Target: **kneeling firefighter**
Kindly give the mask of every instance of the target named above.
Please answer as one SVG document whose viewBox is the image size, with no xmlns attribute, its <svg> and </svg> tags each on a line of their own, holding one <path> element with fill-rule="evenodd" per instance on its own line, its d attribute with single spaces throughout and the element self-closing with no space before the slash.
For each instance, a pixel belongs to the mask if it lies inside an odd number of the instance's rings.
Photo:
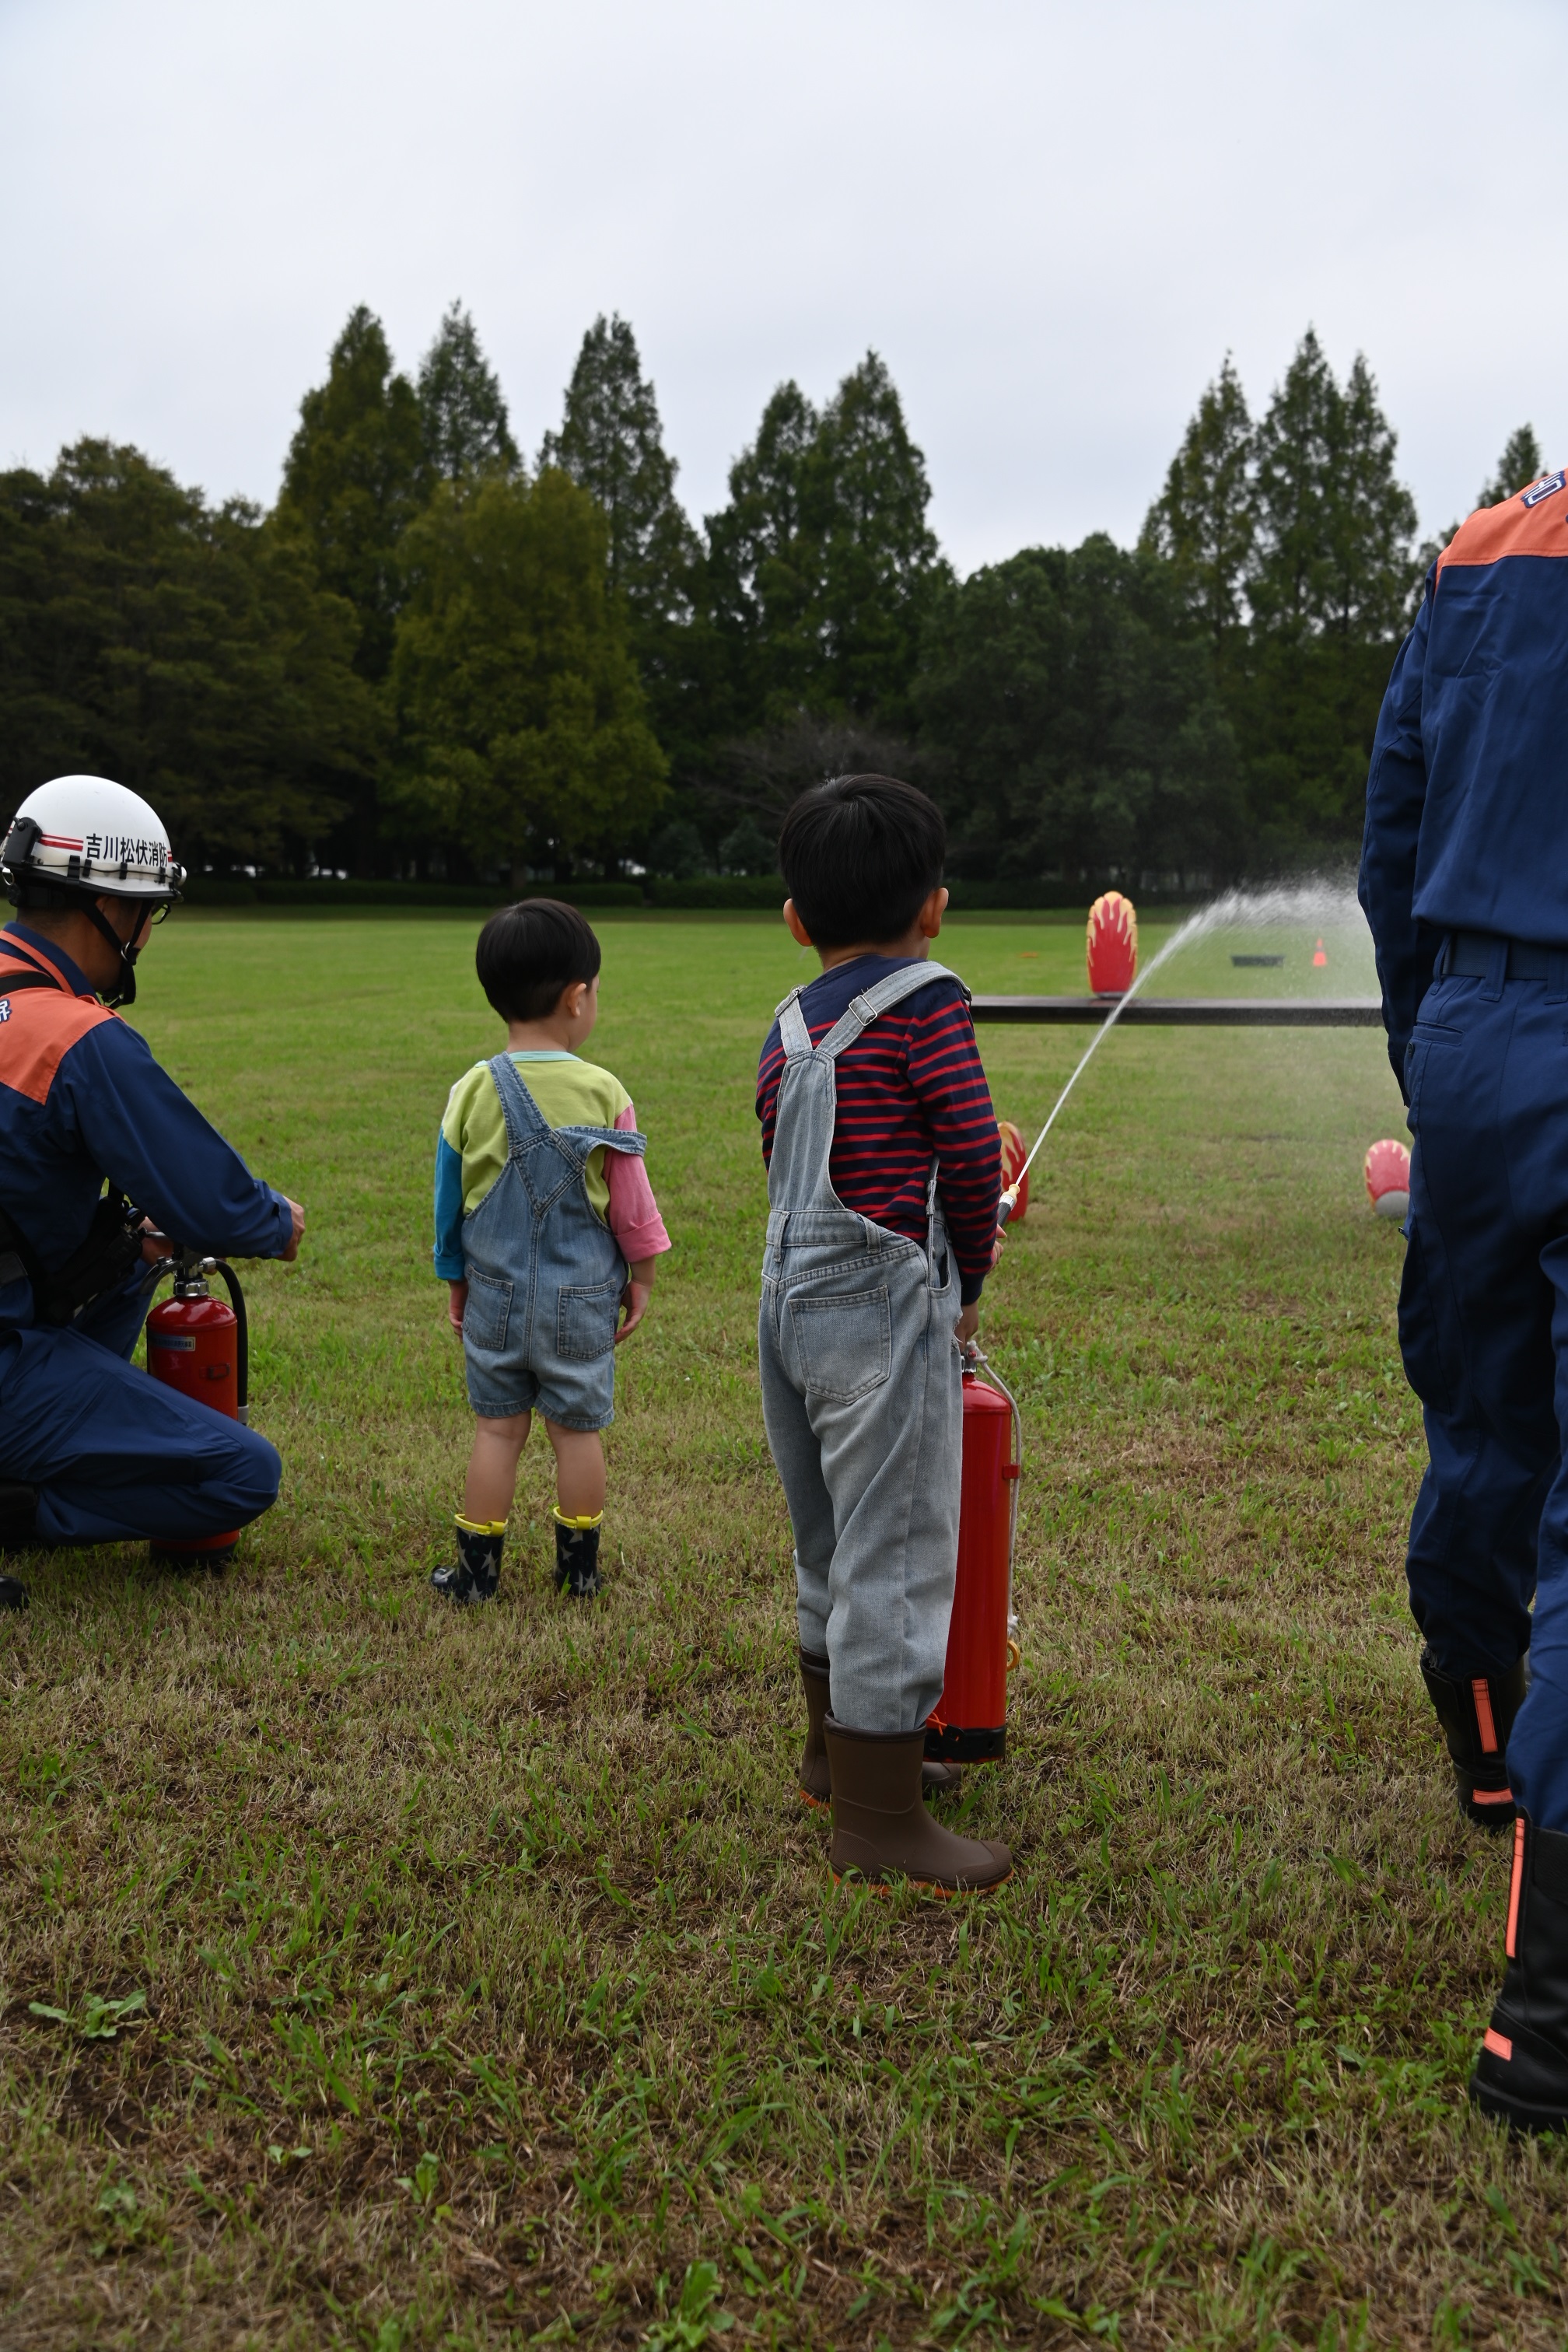
<svg viewBox="0 0 1568 2352">
<path fill-rule="evenodd" d="M 16 811 L 0 856 L 16 918 L 0 931 L 0 1550 L 144 1538 L 179 1559 L 182 1548 L 251 1522 L 275 1501 L 281 1465 L 267 1439 L 149 1377 L 129 1362 L 170 1237 L 213 1254 L 294 1259 L 305 1221 L 300 1206 L 255 1179 L 113 1009 L 134 1001 L 137 958 L 151 927 L 179 897 L 183 877 L 154 811 L 128 789 L 102 778 L 68 775 L 39 787 Z M 24 1606 L 26 1588 L 0 1578 L 0 1606 Z"/>
</svg>

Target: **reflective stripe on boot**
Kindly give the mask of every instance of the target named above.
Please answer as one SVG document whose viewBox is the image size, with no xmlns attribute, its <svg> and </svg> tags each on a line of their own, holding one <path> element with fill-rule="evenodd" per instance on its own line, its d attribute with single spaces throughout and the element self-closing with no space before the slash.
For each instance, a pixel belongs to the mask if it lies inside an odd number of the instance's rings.
<svg viewBox="0 0 1568 2352">
<path fill-rule="evenodd" d="M 1516 1818 L 1514 1858 L 1505 1943 L 1507 1961 L 1503 1983 L 1469 2083 L 1469 2097 L 1481 2111 L 1506 2123 L 1516 2133 L 1557 2132 L 1568 2127 L 1568 1833 L 1539 1830 L 1522 1815 Z"/>
<path fill-rule="evenodd" d="M 1004 1843 L 959 1837 L 931 1818 L 922 1799 L 923 1727 L 908 1734 L 878 1734 L 855 1730 L 837 1722 L 829 1712 L 824 1718 L 824 1735 L 831 1773 L 834 1826 L 830 1860 L 836 1879 L 851 1870 L 878 1885 L 898 1875 L 943 1895 L 990 1891 L 1012 1874 L 1012 1854 Z"/>
<path fill-rule="evenodd" d="M 1508 1778 L 1506 1754 L 1508 1738 L 1525 1695 L 1527 1671 L 1522 1658 L 1505 1673 L 1484 1672 L 1459 1679 L 1441 1674 L 1431 1662 L 1429 1651 L 1423 1649 L 1419 1669 L 1443 1730 L 1453 1767 L 1460 1811 L 1473 1823 L 1497 1832 L 1510 1828 L 1514 1818 L 1514 1801 Z"/>
</svg>

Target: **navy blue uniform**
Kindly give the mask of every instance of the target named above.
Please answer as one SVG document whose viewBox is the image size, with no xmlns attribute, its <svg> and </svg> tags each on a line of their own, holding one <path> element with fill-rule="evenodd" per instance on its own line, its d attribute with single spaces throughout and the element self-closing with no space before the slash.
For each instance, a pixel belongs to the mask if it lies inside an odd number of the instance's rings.
<svg viewBox="0 0 1568 2352">
<path fill-rule="evenodd" d="M 56 1273 L 85 1239 L 105 1178 L 174 1238 L 214 1254 L 277 1256 L 289 1244 L 292 1216 L 283 1197 L 253 1179 L 235 1153 L 155 1061 L 142 1036 L 99 1003 L 71 958 L 21 920 L 0 931 L 0 1203 L 22 1231 L 45 1274 Z M 0 1286 L 0 1475 L 37 1487 L 37 1533 L 44 1542 L 81 1543 L 122 1539 L 192 1540 L 250 1522 L 276 1499 L 280 1463 L 267 1439 L 155 1382 L 129 1363 L 149 1302 L 144 1269 L 92 1303 L 64 1330 L 37 1324 L 30 1284 L 20 1275 Z M 6 992 L 6 982 L 37 971 L 59 984 Z"/>
<path fill-rule="evenodd" d="M 1415 1148 L 1399 1336 L 1407 1375 L 1423 1405 L 1429 1459 L 1413 1520 L 1407 1561 L 1412 1609 L 1436 1668 L 1458 1684 L 1509 1669 L 1529 1649 L 1532 1685 L 1507 1743 L 1508 1779 L 1519 1805 L 1540 1828 L 1568 1830 L 1568 481 L 1561 472 L 1467 522 L 1431 570 L 1420 614 L 1396 661 L 1380 717 L 1370 773 L 1360 894 L 1376 947 L 1391 1058 L 1405 1092 Z"/>
</svg>

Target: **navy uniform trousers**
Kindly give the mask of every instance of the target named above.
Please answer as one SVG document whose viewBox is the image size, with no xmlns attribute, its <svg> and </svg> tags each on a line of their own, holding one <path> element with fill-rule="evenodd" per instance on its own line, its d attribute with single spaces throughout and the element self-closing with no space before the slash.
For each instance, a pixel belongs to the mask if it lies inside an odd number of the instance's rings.
<svg viewBox="0 0 1568 2352">
<path fill-rule="evenodd" d="M 1518 1804 L 1540 1828 L 1568 1832 L 1568 950 L 1551 980 L 1505 980 L 1500 942 L 1489 976 L 1438 978 L 1423 1001 L 1405 1064 L 1413 1144 L 1411 1203 L 1398 1328 L 1406 1372 L 1422 1402 L 1430 1458 L 1412 1522 L 1407 1565 L 1412 1609 L 1438 1669 L 1457 1680 L 1509 1668 L 1528 1650 L 1531 1684 L 1508 1742 L 1509 1780 Z"/>
<path fill-rule="evenodd" d="M 183 1397 L 128 1361 L 151 1301 L 144 1270 L 137 1270 L 127 1282 L 89 1305 L 68 1328 L 0 1332 L 0 1475 L 37 1488 L 36 1528 L 40 1544 L 79 1545 L 142 1538 L 173 1541 L 210 1536 L 249 1524 L 277 1498 L 281 1461 L 269 1441 L 228 1417 Z"/>
</svg>

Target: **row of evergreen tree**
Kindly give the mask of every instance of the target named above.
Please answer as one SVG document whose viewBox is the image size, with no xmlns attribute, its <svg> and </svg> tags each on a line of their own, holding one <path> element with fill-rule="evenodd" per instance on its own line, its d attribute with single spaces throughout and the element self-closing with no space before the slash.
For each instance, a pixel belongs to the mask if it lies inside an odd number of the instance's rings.
<svg viewBox="0 0 1568 2352">
<path fill-rule="evenodd" d="M 1186 886 L 1340 852 L 1354 840 L 1378 700 L 1427 560 L 1372 374 L 1359 355 L 1342 383 L 1310 331 L 1258 418 L 1228 359 L 1202 399 L 1134 549 L 1096 533 L 1077 548 L 1032 548 L 959 581 L 929 527 L 929 480 L 886 366 L 870 353 L 819 410 L 793 382 L 778 388 L 729 478 L 728 504 L 693 528 L 629 325 L 600 317 L 585 336 L 558 425 L 527 465 L 469 316 L 451 308 L 413 381 L 395 368 L 380 321 L 356 309 L 302 406 L 275 508 L 211 503 L 133 448 L 89 439 L 63 451 L 51 475 L 0 474 L 0 801 L 71 768 L 114 773 L 164 811 L 186 859 L 205 868 L 462 877 L 770 870 L 779 814 L 805 782 L 851 764 L 915 774 L 949 809 L 957 875 L 1078 886 L 1115 877 Z M 1521 428 L 1479 501 L 1491 504 L 1541 472 L 1541 450 Z"/>
</svg>

